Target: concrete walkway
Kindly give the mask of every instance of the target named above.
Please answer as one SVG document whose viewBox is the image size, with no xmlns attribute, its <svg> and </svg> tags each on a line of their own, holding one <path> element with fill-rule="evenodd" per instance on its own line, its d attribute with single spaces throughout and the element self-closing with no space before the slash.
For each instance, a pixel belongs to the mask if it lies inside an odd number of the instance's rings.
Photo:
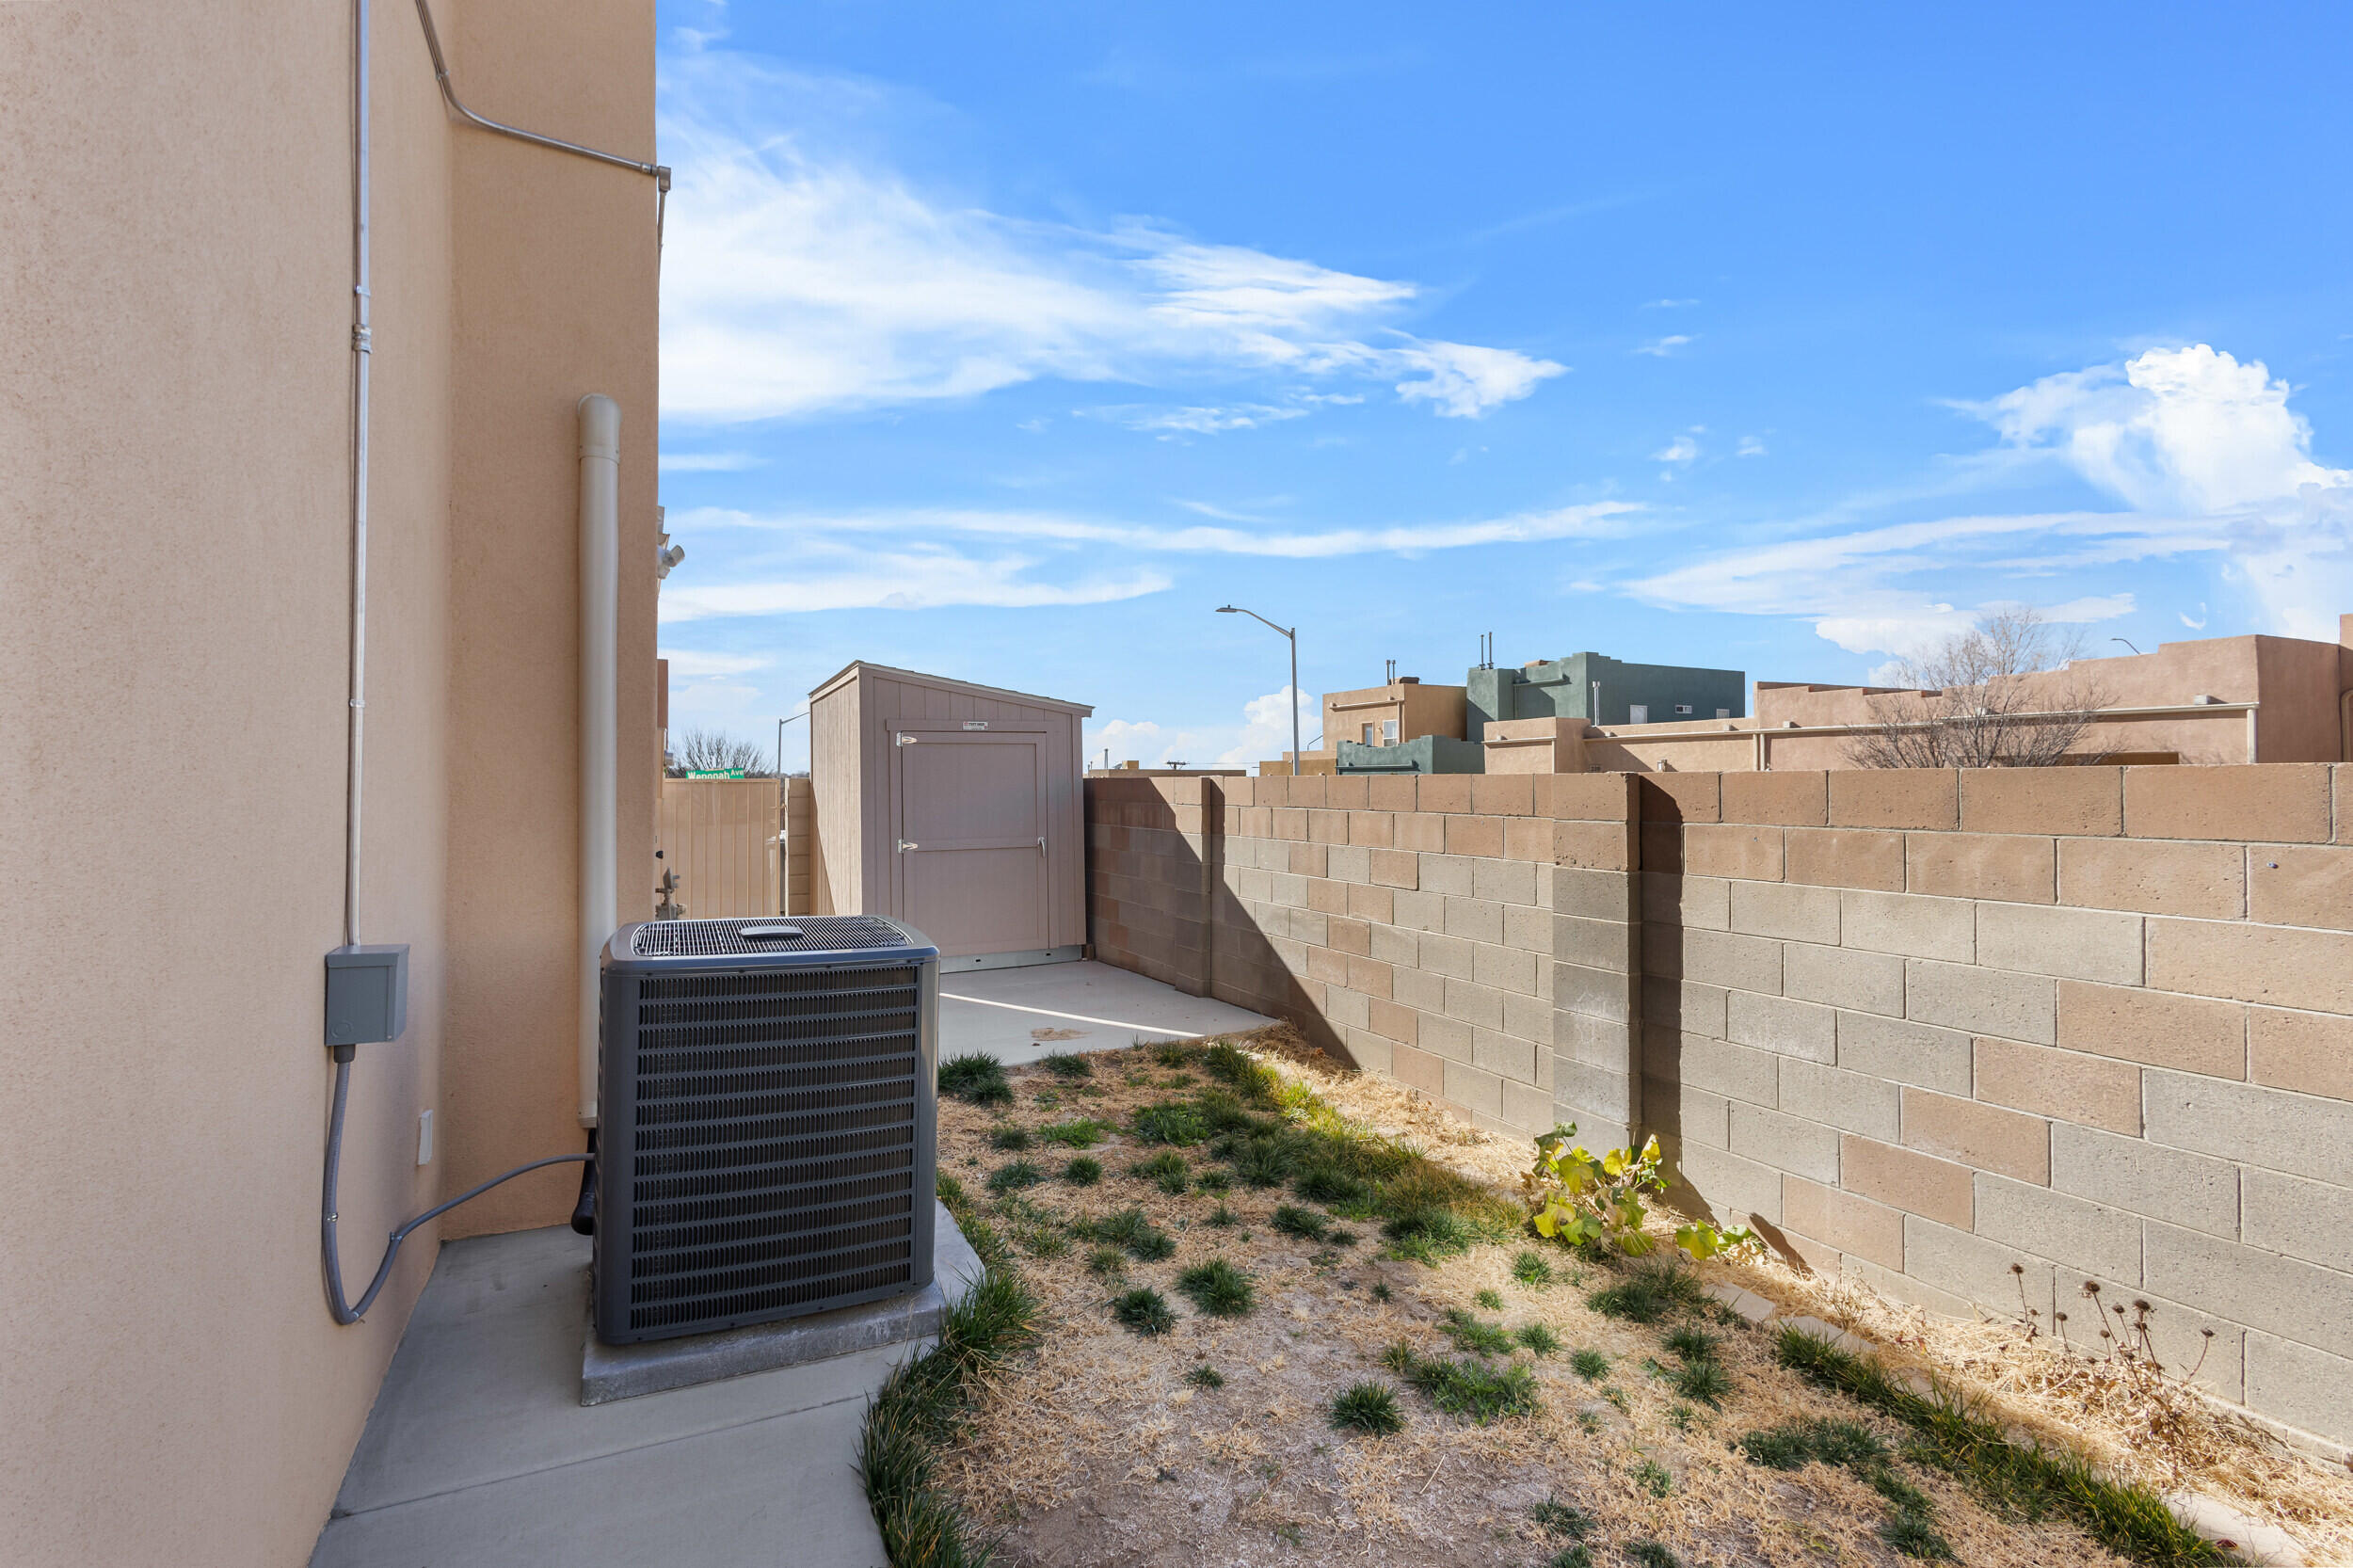
<svg viewBox="0 0 2353 1568">
<path fill-rule="evenodd" d="M 590 1241 L 562 1227 L 459 1240 L 444 1248 L 396 1353 L 312 1561 L 313 1568 L 883 1568 L 883 1545 L 852 1467 L 866 1400 L 898 1361 L 925 1348 L 910 1344 L 588 1408 L 579 1403 Z"/>
<path fill-rule="evenodd" d="M 1262 1027 L 1273 1020 L 1218 1000 L 1193 997 L 1128 970 L 1088 961 L 952 974 L 941 978 L 940 1057 L 943 1061 L 961 1053 L 983 1052 L 1013 1066 L 1059 1051 L 1096 1050 L 1136 1042 L 1241 1032 Z"/>
<path fill-rule="evenodd" d="M 465 1240 L 443 1248 L 393 1360 L 312 1563 L 320 1568 L 883 1568 L 883 1546 L 853 1468 L 866 1401 L 898 1362 L 927 1346 L 904 1345 L 595 1406 L 580 1404 L 590 1242 L 562 1227 Z M 980 1051 L 1017 1064 L 1051 1052 L 1251 1029 L 1269 1020 L 1101 964 L 1080 963 L 952 975 L 942 982 L 941 1057 Z"/>
</svg>

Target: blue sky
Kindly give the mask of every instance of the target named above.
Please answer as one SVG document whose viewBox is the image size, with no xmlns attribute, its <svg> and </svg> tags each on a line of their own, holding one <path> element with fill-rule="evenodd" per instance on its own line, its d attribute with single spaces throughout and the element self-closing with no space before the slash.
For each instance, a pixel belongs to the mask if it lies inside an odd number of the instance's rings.
<svg viewBox="0 0 2353 1568">
<path fill-rule="evenodd" d="M 1854 680 L 1994 605 L 2033 604 L 2102 648 L 2263 631 L 2330 639 L 2353 599 L 2353 8 L 2313 6 L 1831 7 L 1776 15 L 1751 8 L 673 3 L 661 6 L 661 156 L 678 168 L 664 260 L 663 499 L 687 556 L 663 595 L 674 727 L 714 726 L 766 744 L 813 684 L 856 657 L 1093 703 L 1096 755 L 1206 764 L 1269 758 L 1287 739 L 1283 643 L 1224 601 L 1300 626 L 1304 693 L 1377 683 L 1384 668 L 1457 682 L 1489 631 L 1505 664 L 1577 652 L 1745 668 L 1752 679 Z"/>
</svg>

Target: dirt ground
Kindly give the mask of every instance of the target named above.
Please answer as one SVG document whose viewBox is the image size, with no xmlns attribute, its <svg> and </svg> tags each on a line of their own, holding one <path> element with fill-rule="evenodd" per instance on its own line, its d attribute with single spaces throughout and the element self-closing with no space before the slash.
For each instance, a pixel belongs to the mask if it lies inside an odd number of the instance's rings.
<svg viewBox="0 0 2353 1568">
<path fill-rule="evenodd" d="M 1645 1328 L 1588 1310 L 1584 1297 L 1616 1276 L 1551 1249 L 1552 1284 L 1521 1284 L 1511 1265 L 1527 1241 L 1481 1244 L 1432 1266 L 1383 1256 L 1378 1224 L 1342 1222 L 1353 1242 L 1321 1246 L 1274 1230 L 1273 1209 L 1305 1201 L 1280 1188 L 1169 1192 L 1129 1169 L 1162 1151 L 1126 1130 L 1136 1109 L 1212 1087 L 1197 1066 L 1173 1068 L 1136 1049 L 1095 1054 L 1087 1080 L 1057 1079 L 1043 1065 L 1011 1071 L 1014 1104 L 990 1109 L 942 1099 L 941 1163 L 1022 1254 L 1020 1267 L 1045 1304 L 1040 1348 L 1000 1378 L 964 1438 L 941 1459 L 940 1479 L 1008 1564 L 1233 1565 L 1329 1560 L 1428 1564 L 1547 1564 L 1577 1541 L 1542 1527 L 1530 1511 L 1550 1499 L 1586 1512 L 1592 1563 L 1817 1565 L 1908 1563 L 1880 1538 L 1890 1507 L 1851 1472 L 1817 1464 L 1790 1472 L 1753 1465 L 1734 1445 L 1742 1434 L 1811 1416 L 1862 1421 L 1900 1450 L 1903 1432 L 1773 1364 L 1770 1336 L 1723 1313 L 1705 1320 L 1731 1381 L 1721 1409 L 1681 1398 L 1664 1382 L 1666 1323 Z M 1422 1356 L 1457 1353 L 1440 1330 L 1449 1308 L 1510 1330 L 1541 1322 L 1561 1341 L 1553 1353 L 1509 1352 L 1536 1378 L 1539 1410 L 1483 1425 L 1441 1412 L 1382 1363 L 1384 1350 L 1402 1339 Z M 1356 1123 L 1411 1142 L 1433 1160 L 1509 1192 L 1529 1151 L 1456 1123 L 1390 1085 L 1264 1057 Z M 1996 1518 L 1955 1480 L 1926 1464 L 1899 1463 L 1900 1476 L 1933 1499 L 1936 1527 L 1963 1562 L 1986 1568 L 2121 1561 L 2070 1525 Z M 1175 1238 L 1173 1256 L 1092 1272 L 1090 1245 L 1063 1227 L 1134 1206 Z M 1239 1319 L 1197 1313 L 1175 1285 L 1184 1269 L 1226 1258 L 1254 1281 L 1256 1307 Z M 1077 1150 L 1046 1144 L 1007 1151 L 994 1140 L 1080 1117 L 1119 1129 L 1084 1153 L 1102 1166 L 1099 1185 L 1073 1186 L 1061 1174 Z M 1334 1430 L 1327 1417 L 1336 1394 L 1364 1379 L 1395 1388 L 1404 1429 L 1380 1438 Z M 1169 1333 L 1145 1337 L 1113 1320 L 1112 1299 L 1138 1285 L 1159 1289 L 1177 1315 Z M 989 1176 L 1019 1159 L 1046 1173 L 1038 1185 L 991 1195 Z M 1180 1150 L 1191 1178 L 1225 1169 L 1200 1144 Z M 1609 1368 L 1589 1382 L 1571 1364 L 1580 1348 L 1607 1355 Z M 1198 1368 L 1215 1371 L 1222 1387 L 1188 1382 Z M 1627 1554 L 1646 1541 L 1674 1557 Z"/>
</svg>

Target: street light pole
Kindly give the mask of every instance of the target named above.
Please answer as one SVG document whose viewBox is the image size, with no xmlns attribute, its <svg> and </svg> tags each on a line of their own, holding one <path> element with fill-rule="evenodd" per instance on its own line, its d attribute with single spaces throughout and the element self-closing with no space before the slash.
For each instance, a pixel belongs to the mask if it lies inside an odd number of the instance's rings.
<svg viewBox="0 0 2353 1568">
<path fill-rule="evenodd" d="M 1294 777 L 1300 776 L 1300 729 L 1299 726 L 1296 628 L 1284 628 L 1255 612 L 1230 605 L 1219 607 L 1218 613 L 1238 613 L 1248 615 L 1286 637 L 1289 644 L 1290 663 L 1290 678 L 1288 696 L 1290 711 L 1293 745 L 1290 752 L 1291 773 Z"/>
<path fill-rule="evenodd" d="M 776 761 L 776 776 L 780 779 L 784 776 L 781 764 L 784 728 L 787 724 L 808 717 L 808 711 L 806 710 L 800 714 L 793 715 L 789 718 L 778 718 L 777 725 Z"/>
</svg>

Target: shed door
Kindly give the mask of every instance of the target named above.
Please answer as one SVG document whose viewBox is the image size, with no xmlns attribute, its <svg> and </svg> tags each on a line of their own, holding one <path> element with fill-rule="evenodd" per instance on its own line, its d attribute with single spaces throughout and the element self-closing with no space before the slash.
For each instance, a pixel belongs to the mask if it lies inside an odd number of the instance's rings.
<svg viewBox="0 0 2353 1568">
<path fill-rule="evenodd" d="M 893 857 L 896 913 L 920 931 L 949 957 L 1043 949 L 1049 944 L 1046 779 L 1042 733 L 913 731 L 902 729 L 893 734 L 898 786 Z"/>
</svg>

